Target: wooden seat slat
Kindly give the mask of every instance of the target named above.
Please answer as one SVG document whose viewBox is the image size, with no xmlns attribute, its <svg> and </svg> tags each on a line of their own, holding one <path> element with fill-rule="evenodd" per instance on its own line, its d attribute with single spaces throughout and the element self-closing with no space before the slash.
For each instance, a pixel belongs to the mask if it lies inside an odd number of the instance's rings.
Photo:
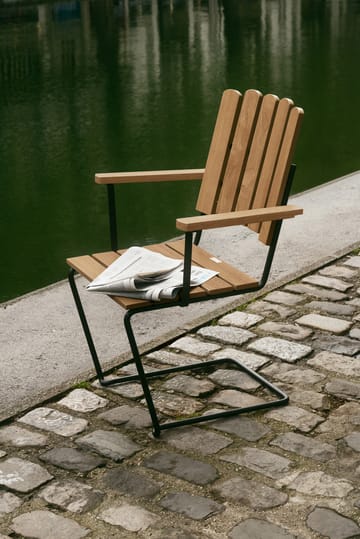
<svg viewBox="0 0 360 539">
<path fill-rule="evenodd" d="M 194 263 L 202 267 L 210 269 L 219 272 L 218 278 L 221 278 L 226 284 L 223 291 L 238 290 L 249 286 L 254 287 L 258 284 L 258 281 L 252 277 L 214 256 L 198 246 L 193 245 L 193 254 L 192 258 Z M 175 240 L 166 244 L 183 256 L 184 253 L 184 240 Z"/>
</svg>

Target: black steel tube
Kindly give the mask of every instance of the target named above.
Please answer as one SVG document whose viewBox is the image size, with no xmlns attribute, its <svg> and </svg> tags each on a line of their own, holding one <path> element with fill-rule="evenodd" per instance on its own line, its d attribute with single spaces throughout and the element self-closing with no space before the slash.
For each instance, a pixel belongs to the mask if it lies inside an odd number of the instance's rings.
<svg viewBox="0 0 360 539">
<path fill-rule="evenodd" d="M 108 205 L 109 215 L 109 225 L 111 248 L 115 252 L 118 248 L 117 222 L 116 208 L 115 189 L 114 184 L 107 184 Z"/>
</svg>

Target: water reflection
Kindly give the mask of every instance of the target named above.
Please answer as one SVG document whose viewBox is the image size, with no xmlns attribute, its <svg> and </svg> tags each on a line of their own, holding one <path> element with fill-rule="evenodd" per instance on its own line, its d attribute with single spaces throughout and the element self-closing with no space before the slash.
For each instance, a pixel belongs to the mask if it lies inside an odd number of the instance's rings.
<svg viewBox="0 0 360 539">
<path fill-rule="evenodd" d="M 0 104 L 1 118 L 0 141 L 0 241 L 5 261 L 0 268 L 0 301 L 62 278 L 65 274 L 65 255 L 107 248 L 107 225 L 104 190 L 93 186 L 94 171 L 190 167 L 203 166 L 220 94 L 225 87 L 250 88 L 292 96 L 307 111 L 296 159 L 299 165 L 294 189 L 301 190 L 360 168 L 358 145 L 360 126 L 359 109 L 355 105 L 360 94 L 360 79 L 355 51 L 359 49 L 360 0 L 146 0 L 80 0 L 65 2 L 0 2 Z M 122 231 L 124 246 L 140 241 L 144 233 L 148 241 L 160 240 L 174 233 L 174 215 L 190 213 L 197 186 L 188 184 L 184 186 L 129 186 L 124 188 L 119 203 L 124 213 Z"/>
</svg>

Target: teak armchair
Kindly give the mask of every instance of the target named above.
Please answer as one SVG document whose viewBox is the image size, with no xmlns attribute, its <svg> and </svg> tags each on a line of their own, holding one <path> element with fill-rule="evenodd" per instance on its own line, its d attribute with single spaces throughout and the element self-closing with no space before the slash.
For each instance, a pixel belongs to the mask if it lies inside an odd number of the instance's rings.
<svg viewBox="0 0 360 539">
<path fill-rule="evenodd" d="M 257 373 L 232 358 L 218 359 L 145 373 L 131 323 L 132 316 L 140 312 L 171 308 L 175 306 L 185 307 L 191 303 L 256 291 L 264 286 L 268 278 L 283 219 L 291 218 L 302 213 L 302 209 L 286 204 L 295 167 L 291 162 L 298 133 L 304 110 L 295 106 L 291 100 L 270 94 L 263 96 L 258 90 L 248 90 L 243 94 L 231 88 L 223 93 L 205 169 L 141 172 L 109 173 L 96 174 L 95 183 L 107 185 L 110 221 L 111 251 L 71 258 L 66 261 L 70 266 L 69 281 L 89 348 L 100 384 L 105 386 L 137 380 L 141 382 L 146 402 L 152 421 L 154 435 L 159 437 L 161 430 L 285 404 L 289 401 L 285 393 Z M 201 215 L 176 219 L 176 226 L 186 238 L 146 247 L 174 258 L 184 257 L 183 287 L 175 300 L 154 302 L 123 297 L 110 297 L 125 310 L 124 322 L 137 374 L 106 380 L 97 354 L 74 278 L 76 272 L 91 281 L 125 251 L 118 251 L 114 188 L 115 184 L 134 182 L 193 180 L 201 180 L 196 209 Z M 170 375 L 174 372 L 213 368 L 222 362 L 245 372 L 260 383 L 273 398 L 256 405 L 171 421 L 160 422 L 153 400 L 149 381 L 160 376 Z M 268 246 L 261 279 L 256 279 L 222 261 L 199 247 L 201 231 L 233 225 L 245 225 L 257 233 L 259 241 Z M 198 287 L 190 288 L 191 263 L 219 271 L 218 275 Z"/>
</svg>

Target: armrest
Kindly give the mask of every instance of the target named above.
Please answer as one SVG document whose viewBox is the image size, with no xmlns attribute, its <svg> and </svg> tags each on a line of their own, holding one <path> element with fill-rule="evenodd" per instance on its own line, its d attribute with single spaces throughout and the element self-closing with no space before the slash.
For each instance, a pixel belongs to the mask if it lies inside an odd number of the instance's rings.
<svg viewBox="0 0 360 539">
<path fill-rule="evenodd" d="M 257 223 L 269 221 L 274 221 L 294 217 L 303 213 L 303 209 L 292 205 L 278 206 L 273 207 L 238 211 L 182 218 L 176 219 L 176 227 L 180 230 L 187 232 L 237 225 L 247 225 L 253 223 Z"/>
<path fill-rule="evenodd" d="M 97 173 L 95 176 L 95 182 L 99 184 L 112 184 L 129 183 L 152 182 L 174 181 L 183 180 L 201 180 L 205 169 L 185 169 L 183 170 L 171 170 L 149 171 L 126 172 L 112 173 Z"/>
</svg>

